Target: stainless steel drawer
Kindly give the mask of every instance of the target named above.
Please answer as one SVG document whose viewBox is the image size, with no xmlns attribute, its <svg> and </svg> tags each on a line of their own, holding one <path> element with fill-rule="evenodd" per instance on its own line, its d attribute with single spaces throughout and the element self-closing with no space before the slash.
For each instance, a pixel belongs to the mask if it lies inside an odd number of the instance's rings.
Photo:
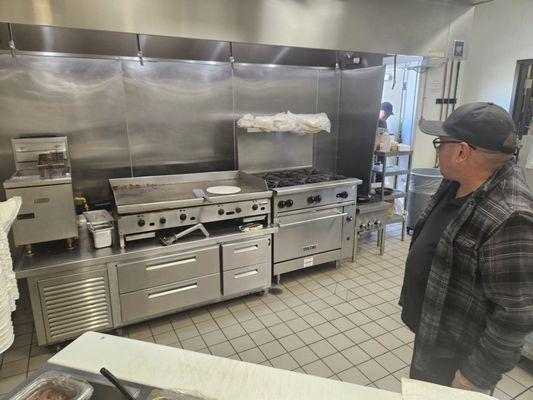
<svg viewBox="0 0 533 400">
<path fill-rule="evenodd" d="M 143 290 L 120 295 L 121 308 L 123 321 L 132 321 L 179 309 L 185 307 L 216 299 L 220 297 L 220 274 L 215 274 L 193 279 L 174 283 Z"/>
<path fill-rule="evenodd" d="M 225 296 L 245 292 L 250 290 L 266 288 L 270 286 L 272 272 L 270 263 L 263 263 L 255 265 L 249 266 L 223 272 L 223 291 Z"/>
<path fill-rule="evenodd" d="M 265 262 L 268 260 L 270 251 L 270 238 L 259 238 L 257 239 L 222 245 L 222 260 L 223 270 L 229 270 L 241 267 Z"/>
<path fill-rule="evenodd" d="M 324 210 L 307 212 L 279 217 L 279 231 L 274 236 L 274 262 L 276 263 L 329 251 L 340 249 L 342 244 L 342 236 L 343 220 L 346 216 L 341 207 Z"/>
<path fill-rule="evenodd" d="M 142 260 L 140 261 L 117 265 L 117 269 L 119 288 L 120 293 L 125 293 L 137 290 L 149 288 L 157 286 L 171 282 L 175 282 L 211 274 L 218 273 L 220 269 L 219 260 L 219 246 L 214 246 L 208 248 L 161 257 Z"/>
</svg>

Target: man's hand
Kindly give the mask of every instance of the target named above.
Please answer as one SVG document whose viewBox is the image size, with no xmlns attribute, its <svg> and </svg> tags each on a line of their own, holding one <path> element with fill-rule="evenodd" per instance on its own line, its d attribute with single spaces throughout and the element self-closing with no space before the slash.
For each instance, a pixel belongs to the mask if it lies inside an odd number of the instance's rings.
<svg viewBox="0 0 533 400">
<path fill-rule="evenodd" d="M 486 390 L 478 387 L 470 382 L 460 371 L 461 370 L 457 370 L 455 374 L 454 380 L 452 382 L 451 386 L 454 388 L 465 390 L 474 391 L 483 393 L 488 394 L 490 394 L 490 390 Z"/>
</svg>

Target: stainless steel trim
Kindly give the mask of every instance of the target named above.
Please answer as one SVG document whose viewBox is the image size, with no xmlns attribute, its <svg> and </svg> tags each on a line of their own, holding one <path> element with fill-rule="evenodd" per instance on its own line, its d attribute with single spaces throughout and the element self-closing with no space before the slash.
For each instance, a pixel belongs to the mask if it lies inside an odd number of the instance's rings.
<svg viewBox="0 0 533 400">
<path fill-rule="evenodd" d="M 348 215 L 347 213 L 339 213 L 339 214 L 328 216 L 321 217 L 307 220 L 303 221 L 294 222 L 283 224 L 279 224 L 277 225 L 281 228 L 298 225 L 310 223 L 313 223 L 322 220 L 341 217 Z"/>
<path fill-rule="evenodd" d="M 292 194 L 313 191 L 311 190 L 315 190 L 339 187 L 343 185 L 358 185 L 362 184 L 362 180 L 354 178 L 349 178 L 341 180 L 327 182 L 315 183 L 306 185 L 288 186 L 290 187 L 277 188 L 271 189 L 279 195 Z"/>
<path fill-rule="evenodd" d="M 197 261 L 197 257 L 193 257 L 186 259 L 162 264 L 158 264 L 149 266 L 146 267 L 146 271 L 149 271 L 161 269 L 177 266 L 190 263 L 193 263 Z"/>
<path fill-rule="evenodd" d="M 148 298 L 151 299 L 169 295 L 194 289 L 198 289 L 198 282 L 194 284 L 185 286 L 175 289 L 171 290 L 148 295 Z"/>
</svg>

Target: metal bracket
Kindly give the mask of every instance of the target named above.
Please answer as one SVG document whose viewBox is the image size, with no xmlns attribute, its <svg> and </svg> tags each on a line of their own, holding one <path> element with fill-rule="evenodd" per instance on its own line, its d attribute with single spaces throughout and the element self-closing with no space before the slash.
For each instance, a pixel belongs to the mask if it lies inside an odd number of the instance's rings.
<svg viewBox="0 0 533 400">
<path fill-rule="evenodd" d="M 203 225 L 204 224 L 199 223 L 179 233 L 164 237 L 161 237 L 160 240 L 164 245 L 171 245 L 175 243 L 178 239 L 183 237 L 197 230 L 200 230 L 204 235 L 207 239 L 210 235 L 209 233 L 206 229 Z"/>
</svg>

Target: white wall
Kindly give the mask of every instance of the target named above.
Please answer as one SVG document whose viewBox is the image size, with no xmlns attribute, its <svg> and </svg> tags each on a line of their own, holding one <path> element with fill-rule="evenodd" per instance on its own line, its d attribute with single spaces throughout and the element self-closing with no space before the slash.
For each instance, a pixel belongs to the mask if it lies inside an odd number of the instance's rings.
<svg viewBox="0 0 533 400">
<path fill-rule="evenodd" d="M 473 27 L 470 38 L 468 60 L 465 61 L 465 71 L 460 100 L 462 104 L 474 101 L 491 101 L 509 110 L 510 106 L 517 60 L 533 58 L 533 0 L 495 0 L 488 3 L 481 4 L 475 7 Z"/>
<path fill-rule="evenodd" d="M 470 40 L 466 42 L 467 60 L 462 62 L 458 95 L 459 105 L 475 101 L 491 101 L 509 110 L 511 102 L 517 60 L 533 58 L 533 0 L 496 0 L 475 6 Z M 435 105 L 435 98 L 441 97 L 439 93 L 443 83 L 443 68 L 432 68 L 422 76 L 418 117 L 424 100 L 424 118 L 439 120 L 440 106 Z M 433 167 L 435 160 L 435 154 L 431 141 L 432 137 L 424 134 L 417 129 L 414 144 L 413 167 Z M 422 99 L 423 85 L 426 85 L 425 99 Z"/>
</svg>

